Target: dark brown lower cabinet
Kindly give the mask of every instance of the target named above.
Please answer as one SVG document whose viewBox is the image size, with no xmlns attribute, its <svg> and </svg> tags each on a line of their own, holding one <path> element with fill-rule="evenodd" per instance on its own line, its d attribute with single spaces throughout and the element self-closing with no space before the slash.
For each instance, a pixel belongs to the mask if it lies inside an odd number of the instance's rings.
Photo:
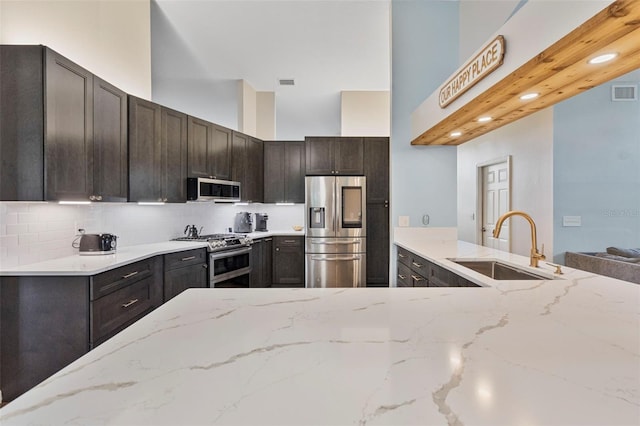
<svg viewBox="0 0 640 426">
<path fill-rule="evenodd" d="M 164 255 L 164 302 L 168 301 L 188 288 L 202 288 L 207 287 L 208 279 L 207 254 L 206 248 L 185 251 Z"/>
<path fill-rule="evenodd" d="M 304 237 L 298 236 L 273 236 L 273 276 L 272 287 L 305 287 L 304 244 Z"/>
<path fill-rule="evenodd" d="M 1 298 L 0 303 L 0 359 L 0 387 L 4 401 L 10 401 L 45 379 L 150 312 L 162 303 L 162 257 L 154 257 L 93 276 L 44 276 L 0 277 Z"/>
<path fill-rule="evenodd" d="M 253 239 L 251 255 L 251 266 L 250 287 L 257 288 L 271 287 L 272 283 L 272 256 L 273 238 L 271 237 Z"/>
<path fill-rule="evenodd" d="M 451 271 L 425 259 L 401 247 L 397 247 L 397 268 L 396 283 L 397 287 L 478 287 L 480 286 L 458 275 Z"/>
</svg>

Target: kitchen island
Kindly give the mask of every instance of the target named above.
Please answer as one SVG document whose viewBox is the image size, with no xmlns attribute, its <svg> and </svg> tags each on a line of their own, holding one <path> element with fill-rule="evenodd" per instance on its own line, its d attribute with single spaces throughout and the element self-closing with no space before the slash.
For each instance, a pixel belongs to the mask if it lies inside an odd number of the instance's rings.
<svg viewBox="0 0 640 426">
<path fill-rule="evenodd" d="M 0 410 L 0 423 L 4 426 L 29 424 L 130 425 L 259 424 L 296 425 L 394 424 L 575 425 L 634 425 L 640 423 L 640 289 L 638 285 L 567 268 L 560 279 L 497 282 L 447 260 L 453 257 L 485 258 L 491 256 L 526 266 L 529 259 L 449 239 L 415 240 L 408 238 L 395 242 L 484 286 L 475 288 L 237 289 L 188 289 Z"/>
</svg>

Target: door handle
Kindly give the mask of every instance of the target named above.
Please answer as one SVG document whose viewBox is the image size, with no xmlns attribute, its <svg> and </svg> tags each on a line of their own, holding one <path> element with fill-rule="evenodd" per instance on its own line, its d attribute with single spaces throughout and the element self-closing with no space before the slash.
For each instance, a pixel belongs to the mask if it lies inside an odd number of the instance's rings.
<svg viewBox="0 0 640 426">
<path fill-rule="evenodd" d="M 326 257 L 321 257 L 313 256 L 312 255 L 311 260 L 324 261 L 341 261 L 356 260 L 360 260 L 360 256 L 342 257 L 330 257 L 332 258 Z"/>
<path fill-rule="evenodd" d="M 123 304 L 122 303 L 122 308 L 127 308 L 131 306 L 139 301 L 139 299 L 133 299 L 128 302 Z"/>
<path fill-rule="evenodd" d="M 136 275 L 140 272 L 136 271 L 131 273 L 130 273 L 123 276 L 122 275 L 122 279 L 126 279 Z"/>
<path fill-rule="evenodd" d="M 422 268 L 423 266 L 424 265 L 414 262 L 412 262 L 412 265 L 416 266 L 414 267 Z"/>
<path fill-rule="evenodd" d="M 189 256 L 191 257 L 186 257 L 181 259 L 181 261 L 187 261 L 192 260 L 196 258 L 196 256 Z"/>
<path fill-rule="evenodd" d="M 421 281 L 426 280 L 423 277 L 414 275 L 411 275 L 412 278 L 416 281 Z"/>
<path fill-rule="evenodd" d="M 398 277 L 402 280 L 403 280 L 407 277 L 404 275 L 398 274 Z"/>
<path fill-rule="evenodd" d="M 311 240 L 311 244 L 326 245 L 343 245 L 356 244 L 360 244 L 361 242 L 360 240 L 342 241 L 329 241 L 315 240 Z"/>
</svg>

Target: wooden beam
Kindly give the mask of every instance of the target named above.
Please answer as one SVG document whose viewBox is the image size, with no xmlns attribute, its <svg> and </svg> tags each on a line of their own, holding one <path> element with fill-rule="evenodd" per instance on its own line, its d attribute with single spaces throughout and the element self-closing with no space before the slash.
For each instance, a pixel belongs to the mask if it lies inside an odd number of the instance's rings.
<svg viewBox="0 0 640 426">
<path fill-rule="evenodd" d="M 478 96 L 412 141 L 411 145 L 458 145 L 468 141 L 603 83 L 640 68 L 640 0 L 619 0 L 610 5 Z M 591 58 L 605 52 L 618 52 L 618 57 L 610 63 L 593 65 L 586 62 Z M 529 101 L 519 100 L 520 95 L 530 92 L 540 93 L 539 97 Z M 478 123 L 477 118 L 488 115 L 494 119 L 490 122 Z M 450 136 L 453 131 L 463 132 L 461 136 L 454 138 Z"/>
</svg>

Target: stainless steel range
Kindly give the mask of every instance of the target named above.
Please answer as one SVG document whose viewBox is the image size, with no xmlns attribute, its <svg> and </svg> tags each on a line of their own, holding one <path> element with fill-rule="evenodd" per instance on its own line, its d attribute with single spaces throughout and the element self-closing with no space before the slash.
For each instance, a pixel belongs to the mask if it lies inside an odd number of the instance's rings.
<svg viewBox="0 0 640 426">
<path fill-rule="evenodd" d="M 249 287 L 251 269 L 250 256 L 252 239 L 246 235 L 236 234 L 212 234 L 205 235 L 182 237 L 174 239 L 176 241 L 200 241 L 208 243 L 209 261 L 208 260 L 209 274 L 209 287 L 216 288 L 240 288 Z"/>
</svg>

